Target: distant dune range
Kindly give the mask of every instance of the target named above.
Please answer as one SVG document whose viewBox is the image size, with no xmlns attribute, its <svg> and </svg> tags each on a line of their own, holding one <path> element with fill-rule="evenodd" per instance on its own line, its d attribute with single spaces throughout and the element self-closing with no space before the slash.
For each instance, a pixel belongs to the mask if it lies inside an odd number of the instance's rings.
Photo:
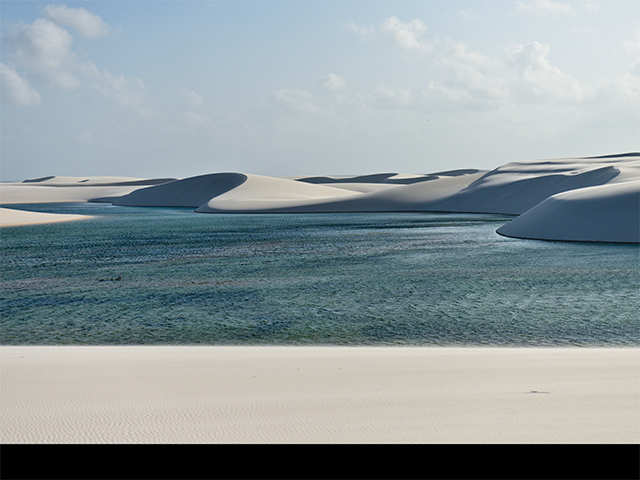
<svg viewBox="0 0 640 480">
<path fill-rule="evenodd" d="M 426 211 L 511 214 L 521 216 L 498 229 L 498 233 L 507 236 L 538 239 L 640 243 L 640 152 L 591 157 L 571 158 L 509 163 L 490 171 L 465 169 L 422 174 L 385 173 L 351 176 L 323 176 L 282 178 L 239 173 L 216 173 L 181 179 L 141 179 L 125 177 L 45 177 L 0 186 L 0 204 L 84 201 L 102 201 L 124 206 L 141 206 L 190 207 L 201 213 L 301 213 Z"/>
</svg>

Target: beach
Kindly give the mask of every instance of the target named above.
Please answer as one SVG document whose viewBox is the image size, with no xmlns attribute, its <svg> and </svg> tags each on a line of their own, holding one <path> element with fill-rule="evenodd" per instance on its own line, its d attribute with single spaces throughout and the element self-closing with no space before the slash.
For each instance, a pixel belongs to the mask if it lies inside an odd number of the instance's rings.
<svg viewBox="0 0 640 480">
<path fill-rule="evenodd" d="M 640 439 L 640 348 L 353 347 L 147 346 L 1 346 L 0 351 L 1 374 L 0 421 L 1 443 L 638 443 Z"/>
</svg>

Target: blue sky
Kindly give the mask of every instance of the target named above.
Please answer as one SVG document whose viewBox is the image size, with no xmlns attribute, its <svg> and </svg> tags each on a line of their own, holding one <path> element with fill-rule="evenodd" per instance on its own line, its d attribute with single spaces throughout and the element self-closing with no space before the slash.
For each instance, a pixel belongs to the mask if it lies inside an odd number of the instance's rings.
<svg viewBox="0 0 640 480">
<path fill-rule="evenodd" d="M 464 167 L 491 168 L 509 161 L 640 150 L 640 3 L 636 0 L 339 1 L 181 1 L 27 2 L 2 0 L 0 78 L 2 161 L 0 176 L 3 180 L 49 175 L 185 176 L 218 171 L 236 171 L 273 175 L 336 174 L 379 172 L 423 172 Z"/>
</svg>

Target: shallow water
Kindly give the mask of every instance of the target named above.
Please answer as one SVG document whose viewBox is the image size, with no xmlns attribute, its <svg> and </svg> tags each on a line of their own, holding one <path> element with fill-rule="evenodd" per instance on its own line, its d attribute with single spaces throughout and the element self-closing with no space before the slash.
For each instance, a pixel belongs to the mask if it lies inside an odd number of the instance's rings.
<svg viewBox="0 0 640 480">
<path fill-rule="evenodd" d="M 509 217 L 485 214 L 437 214 L 427 213 L 240 215 L 194 214 L 191 209 L 118 207 L 102 204 L 44 204 L 19 207 L 37 211 L 100 215 L 89 221 L 1 229 L 0 237 L 3 252 L 0 342 L 4 344 L 310 344 L 640 345 L 640 247 L 631 245 L 548 242 L 505 238 L 494 233 Z"/>
</svg>

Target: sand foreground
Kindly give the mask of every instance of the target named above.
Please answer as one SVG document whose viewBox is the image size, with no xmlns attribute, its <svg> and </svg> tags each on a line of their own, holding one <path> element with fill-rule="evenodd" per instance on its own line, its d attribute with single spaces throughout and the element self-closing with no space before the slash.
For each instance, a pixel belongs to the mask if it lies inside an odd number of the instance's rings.
<svg viewBox="0 0 640 480">
<path fill-rule="evenodd" d="M 44 346 L 1 346 L 0 351 L 0 442 L 5 443 L 327 443 L 640 443 L 640 348 L 491 348 L 387 347 L 262 347 L 110 346 L 88 347 Z"/>
</svg>

